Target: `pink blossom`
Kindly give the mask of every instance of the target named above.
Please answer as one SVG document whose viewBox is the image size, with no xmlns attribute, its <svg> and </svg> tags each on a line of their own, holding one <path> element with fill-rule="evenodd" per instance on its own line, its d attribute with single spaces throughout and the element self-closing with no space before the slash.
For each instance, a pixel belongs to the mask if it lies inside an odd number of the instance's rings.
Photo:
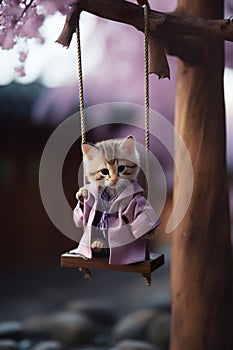
<svg viewBox="0 0 233 350">
<path fill-rule="evenodd" d="M 15 36 L 14 31 L 13 29 L 9 29 L 5 31 L 4 30 L 1 36 L 1 45 L 2 49 L 7 50 L 12 49 L 14 47 L 15 43 Z"/>
<path fill-rule="evenodd" d="M 26 75 L 25 71 L 24 66 L 20 65 L 22 66 L 15 67 L 15 72 L 16 72 L 18 76 L 23 77 Z"/>
<path fill-rule="evenodd" d="M 67 14 L 69 7 L 69 5 L 73 2 L 70 0 L 38 0 L 38 4 L 42 5 L 45 10 L 46 10 L 47 14 L 53 14 L 57 11 L 61 12 L 63 14 Z"/>
<path fill-rule="evenodd" d="M 25 0 L 2 0 L 0 3 L 0 15 L 1 19 L 0 30 L 0 45 L 2 48 L 7 50 L 13 48 L 17 41 L 17 37 L 28 38 L 37 38 L 42 45 L 44 41 L 39 30 L 43 23 L 46 15 L 50 15 L 58 11 L 64 14 L 68 12 L 70 4 L 73 0 L 34 0 L 31 4 L 31 6 L 27 7 L 29 5 L 29 1 Z"/>
<path fill-rule="evenodd" d="M 48 1 L 44 0 L 40 1 L 41 5 L 43 5 L 44 9 L 45 9 L 47 14 L 50 15 L 55 13 L 57 9 L 57 7 L 56 3 L 50 0 L 51 1 Z"/>
<path fill-rule="evenodd" d="M 19 61 L 23 63 L 23 61 L 24 63 L 28 55 L 28 51 L 19 51 Z"/>
<path fill-rule="evenodd" d="M 22 25 L 21 30 L 19 35 L 22 37 L 33 38 L 40 38 L 41 36 L 39 29 L 43 23 L 45 18 L 45 16 L 41 14 L 28 18 Z"/>
<path fill-rule="evenodd" d="M 19 16 L 22 11 L 21 6 L 20 8 L 19 4 L 16 5 L 8 7 L 8 13 L 6 13 L 10 16 L 16 17 L 15 18 L 15 19 Z"/>
</svg>

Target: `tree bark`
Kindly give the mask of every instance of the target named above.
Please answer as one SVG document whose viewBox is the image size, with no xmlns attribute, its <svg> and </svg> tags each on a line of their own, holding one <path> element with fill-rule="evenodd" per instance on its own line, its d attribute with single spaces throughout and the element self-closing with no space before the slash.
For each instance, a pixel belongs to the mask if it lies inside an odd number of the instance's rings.
<svg viewBox="0 0 233 350">
<path fill-rule="evenodd" d="M 178 64 L 175 119 L 175 126 L 186 144 L 192 160 L 194 176 L 194 187 L 192 199 L 187 213 L 177 230 L 173 233 L 172 252 L 172 307 L 171 350 L 231 350 L 233 345 L 232 318 L 232 263 L 227 179 L 226 158 L 225 114 L 223 84 L 224 54 L 223 42 L 208 38 L 204 42 L 203 60 L 199 65 L 191 66 L 179 60 Z M 223 0 L 197 0 L 193 2 L 186 0 L 178 0 L 178 11 L 186 16 L 191 16 L 213 18 L 221 18 L 223 14 Z M 175 155 L 178 166 L 185 174 L 186 170 L 182 155 L 177 148 Z M 182 184 L 188 191 L 190 174 L 186 174 L 186 181 Z M 175 185 L 174 200 L 177 195 Z M 175 175 L 175 184 L 177 180 Z"/>
</svg>

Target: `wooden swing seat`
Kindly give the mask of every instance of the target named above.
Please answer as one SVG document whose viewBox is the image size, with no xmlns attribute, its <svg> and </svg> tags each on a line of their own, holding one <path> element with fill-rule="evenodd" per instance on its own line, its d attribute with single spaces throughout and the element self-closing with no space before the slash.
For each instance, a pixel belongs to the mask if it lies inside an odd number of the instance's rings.
<svg viewBox="0 0 233 350">
<path fill-rule="evenodd" d="M 123 272 L 131 272 L 140 273 L 146 280 L 146 285 L 150 286 L 151 282 L 151 273 L 158 268 L 164 264 L 164 254 L 153 253 L 149 253 L 149 259 L 145 260 L 146 261 L 131 264 L 123 265 L 109 265 L 109 258 L 93 258 L 89 260 L 85 260 L 82 258 L 69 253 L 61 254 L 60 264 L 61 262 L 61 267 L 66 267 L 77 268 L 81 271 L 85 271 L 86 273 L 85 278 L 91 278 L 90 270 L 107 270 Z"/>
</svg>

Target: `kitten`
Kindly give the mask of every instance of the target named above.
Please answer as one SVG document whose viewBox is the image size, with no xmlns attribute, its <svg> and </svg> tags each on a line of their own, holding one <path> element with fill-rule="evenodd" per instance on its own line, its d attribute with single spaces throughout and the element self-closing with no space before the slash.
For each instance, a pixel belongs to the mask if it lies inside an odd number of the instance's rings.
<svg viewBox="0 0 233 350">
<path fill-rule="evenodd" d="M 103 201 L 101 211 L 107 210 L 106 205 L 110 206 L 116 196 L 119 196 L 122 191 L 132 182 L 137 179 L 140 168 L 139 163 L 140 163 L 138 150 L 136 150 L 135 143 L 133 136 L 128 136 L 127 138 L 121 139 L 112 139 L 96 143 L 97 144 L 84 143 L 82 147 L 85 175 L 89 183 L 94 184 L 99 188 L 100 197 L 106 197 Z M 91 247 L 94 252 L 100 252 L 106 245 L 106 237 L 94 237 L 91 244 Z M 85 199 L 88 197 L 88 192 L 86 188 L 82 186 L 76 194 L 77 199 L 83 204 Z M 151 239 L 154 237 L 154 233 L 147 233 L 144 238 Z M 94 225 L 98 226 L 98 217 L 95 221 Z M 72 253 L 76 253 L 73 249 Z"/>
</svg>

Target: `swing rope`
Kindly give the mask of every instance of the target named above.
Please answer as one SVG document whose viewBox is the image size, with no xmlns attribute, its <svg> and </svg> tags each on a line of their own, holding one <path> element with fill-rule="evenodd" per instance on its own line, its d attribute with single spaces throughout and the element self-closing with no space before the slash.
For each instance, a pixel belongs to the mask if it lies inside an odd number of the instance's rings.
<svg viewBox="0 0 233 350">
<path fill-rule="evenodd" d="M 147 194 L 149 193 L 150 173 L 150 163 L 149 159 L 150 147 L 150 143 L 149 122 L 149 107 L 150 109 L 149 102 L 149 64 L 148 43 L 149 36 L 148 19 L 148 5 L 144 4 L 146 5 L 143 5 L 144 11 L 144 94 L 145 122 L 145 136 L 146 158 L 146 170 L 147 190 Z"/>
<path fill-rule="evenodd" d="M 86 129 L 85 108 L 84 103 L 83 82 L 82 65 L 81 48 L 80 31 L 79 20 L 78 20 L 76 28 L 76 32 L 77 50 L 77 69 L 78 73 L 79 93 L 79 104 L 80 116 L 81 136 L 81 142 L 82 144 L 86 142 Z M 87 184 L 86 183 L 86 179 L 84 163 L 83 161 L 83 185 Z"/>
<path fill-rule="evenodd" d="M 86 139 L 85 120 L 85 110 L 84 103 L 83 84 L 82 66 L 81 49 L 80 31 L 79 20 L 76 29 L 77 48 L 77 52 L 78 72 L 79 92 L 79 101 L 80 111 L 81 131 L 81 142 L 84 143 L 85 143 Z"/>
<path fill-rule="evenodd" d="M 143 5 L 144 11 L 144 94 L 145 132 L 145 137 L 146 159 L 146 167 L 147 193 L 149 193 L 150 173 L 150 164 L 149 160 L 150 146 L 149 119 L 149 66 L 148 41 L 149 36 L 148 15 L 148 4 Z M 81 48 L 80 31 L 79 20 L 78 20 L 76 28 L 77 52 L 77 69 L 78 73 L 79 93 L 79 105 L 80 113 L 81 135 L 81 140 L 82 144 L 86 142 L 86 131 L 85 108 L 84 103 L 83 82 L 82 65 Z M 84 165 L 83 168 L 83 184 L 86 184 L 86 179 Z"/>
</svg>

